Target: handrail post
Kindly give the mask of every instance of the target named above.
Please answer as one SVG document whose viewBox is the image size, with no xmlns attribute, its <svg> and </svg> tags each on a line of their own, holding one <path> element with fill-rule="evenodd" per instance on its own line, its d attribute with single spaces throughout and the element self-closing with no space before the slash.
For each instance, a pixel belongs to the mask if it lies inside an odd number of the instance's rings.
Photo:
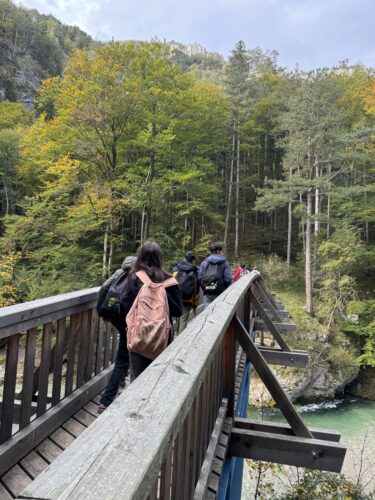
<svg viewBox="0 0 375 500">
<path fill-rule="evenodd" d="M 234 316 L 225 333 L 223 343 L 223 375 L 224 379 L 223 384 L 223 397 L 228 399 L 227 416 L 230 417 L 234 417 L 235 397 L 235 375 L 236 353 L 236 327 L 235 318 Z"/>
</svg>

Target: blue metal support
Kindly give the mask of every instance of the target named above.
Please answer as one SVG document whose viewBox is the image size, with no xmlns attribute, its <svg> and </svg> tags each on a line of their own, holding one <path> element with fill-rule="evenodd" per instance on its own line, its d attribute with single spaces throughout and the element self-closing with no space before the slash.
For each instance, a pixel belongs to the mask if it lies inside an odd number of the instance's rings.
<svg viewBox="0 0 375 500">
<path fill-rule="evenodd" d="M 226 459 L 224 465 L 220 481 L 220 484 L 217 498 L 220 500 L 238 500 L 241 498 L 242 482 L 244 462 L 244 458 L 231 457 Z M 250 363 L 246 363 L 243 374 L 235 410 L 235 416 L 246 418 L 248 409 L 249 399 L 251 365 Z"/>
</svg>

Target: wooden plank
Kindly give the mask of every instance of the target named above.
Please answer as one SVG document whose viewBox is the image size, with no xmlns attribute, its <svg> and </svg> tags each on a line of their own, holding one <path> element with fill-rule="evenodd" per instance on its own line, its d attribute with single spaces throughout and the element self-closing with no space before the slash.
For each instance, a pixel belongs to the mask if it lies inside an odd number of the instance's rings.
<svg viewBox="0 0 375 500">
<path fill-rule="evenodd" d="M 174 341 L 91 426 L 78 437 L 62 455 L 23 492 L 24 497 L 56 499 L 63 494 L 67 497 L 71 495 L 77 498 L 93 495 L 111 500 L 118 497 L 118 491 L 126 491 L 128 496 L 134 500 L 147 498 L 150 486 L 155 480 L 171 446 L 194 400 L 207 371 L 207 360 L 211 361 L 222 342 L 224 334 L 232 319 L 238 303 L 258 273 L 253 273 L 244 277 L 222 294 L 188 325 L 183 335 L 178 336 Z M 102 474 L 106 470 L 111 470 L 111 474 Z"/>
<path fill-rule="evenodd" d="M 177 498 L 178 491 L 177 489 L 179 480 L 178 475 L 179 460 L 179 456 L 181 453 L 180 448 L 181 450 L 180 438 L 181 440 L 181 433 L 179 433 L 176 437 L 173 444 L 173 448 L 172 469 L 172 477 L 171 492 L 171 496 L 173 499 Z"/>
<path fill-rule="evenodd" d="M 11 492 L 14 497 L 18 496 L 25 487 L 29 485 L 32 481 L 31 477 L 27 475 L 19 465 L 15 465 L 2 477 L 2 481 L 8 490 Z"/>
<path fill-rule="evenodd" d="M 94 346 L 95 340 L 97 336 L 97 332 L 99 319 L 96 309 L 89 310 L 89 315 L 88 319 L 89 323 L 88 336 L 88 344 L 87 359 L 85 375 L 85 382 L 91 379 L 93 375 L 93 366 Z"/>
<path fill-rule="evenodd" d="M 191 486 L 190 479 L 193 474 L 192 471 L 191 455 L 192 451 L 192 428 L 193 410 L 193 406 L 189 412 L 185 420 L 186 424 L 185 437 L 185 452 L 184 463 L 183 476 L 184 478 L 182 495 L 184 499 L 189 500 L 191 497 L 191 491 L 190 493 Z"/>
<path fill-rule="evenodd" d="M 13 414 L 13 425 L 18 425 L 20 421 L 21 411 L 21 402 L 17 400 L 14 401 Z M 31 415 L 35 414 L 37 410 L 37 404 L 33 402 L 31 404 Z M 2 401 L 1 403 L 0 401 L 0 412 L 3 405 Z"/>
<path fill-rule="evenodd" d="M 269 309 L 274 320 L 281 322 L 282 322 L 282 319 L 276 307 L 272 297 L 265 289 L 263 286 L 264 284 L 260 278 L 253 283 L 253 294 L 255 290 L 256 290 L 258 294 L 263 301 L 266 305 L 267 308 Z"/>
<path fill-rule="evenodd" d="M 0 496 L 1 500 L 13 500 L 13 497 L 1 482 L 0 485 Z"/>
<path fill-rule="evenodd" d="M 111 324 L 107 321 L 104 328 L 105 332 L 104 345 L 104 359 L 103 364 L 104 368 L 108 366 L 110 362 L 110 357 L 111 351 L 110 347 L 111 343 Z"/>
<path fill-rule="evenodd" d="M 37 333 L 36 328 L 27 331 L 26 336 L 26 343 L 24 365 L 21 407 L 20 426 L 21 429 L 30 423 L 31 413 L 31 408 L 33 393 L 34 372 L 35 366 L 36 339 Z"/>
<path fill-rule="evenodd" d="M 45 460 L 49 463 L 51 463 L 62 453 L 63 449 L 56 445 L 51 439 L 47 438 L 36 448 L 36 450 L 42 457 Z"/>
<path fill-rule="evenodd" d="M 32 451 L 19 462 L 23 469 L 27 471 L 28 475 L 30 475 L 33 479 L 37 477 L 40 473 L 48 467 L 48 462 L 46 461 L 39 455 L 34 451 Z"/>
<path fill-rule="evenodd" d="M 66 370 L 66 374 L 65 397 L 72 393 L 73 389 L 74 372 L 75 364 L 75 356 L 77 336 L 80 327 L 81 319 L 81 314 L 76 314 L 70 317 L 70 323 L 68 333 L 68 348 Z"/>
<path fill-rule="evenodd" d="M 78 351 L 77 372 L 77 380 L 76 387 L 80 387 L 84 382 L 87 364 L 88 338 L 88 332 L 89 324 L 88 311 L 84 311 L 81 315 L 81 324 L 79 329 L 78 338 L 79 347 Z"/>
<path fill-rule="evenodd" d="M 173 452 L 172 447 L 167 456 L 167 458 L 163 465 L 161 469 L 160 490 L 160 500 L 171 500 L 171 487 L 172 465 L 172 460 Z"/>
<path fill-rule="evenodd" d="M 282 320 L 288 318 L 289 318 L 289 312 L 286 310 L 277 310 L 279 315 Z M 271 313 L 270 309 L 265 308 L 265 311 L 270 317 L 272 313 Z"/>
<path fill-rule="evenodd" d="M 98 335 L 96 345 L 96 352 L 95 373 L 98 374 L 103 368 L 102 363 L 103 355 L 103 351 L 102 347 L 103 343 L 104 323 L 105 322 L 101 319 L 99 320 L 99 324 Z"/>
<path fill-rule="evenodd" d="M 67 341 L 66 328 L 66 318 L 58 320 L 57 325 L 56 342 L 54 352 L 54 372 L 53 376 L 52 399 L 52 406 L 56 405 L 61 399 L 62 372 L 64 354 L 65 346 Z"/>
<path fill-rule="evenodd" d="M 310 438 L 304 438 L 293 436 L 278 435 L 271 433 L 241 429 L 232 429 L 228 453 L 230 456 L 234 456 L 283 464 L 322 470 L 333 472 L 341 472 L 341 470 L 346 451 L 346 447 L 338 443 Z"/>
<path fill-rule="evenodd" d="M 8 326 L 4 327 L 0 329 L 0 338 L 6 338 L 13 334 L 18 332 L 22 332 L 32 328 L 37 328 L 42 326 L 45 324 L 59 320 L 72 315 L 77 314 L 92 308 L 96 306 L 96 301 L 91 301 L 79 305 L 40 316 L 28 321 L 12 324 Z"/>
<path fill-rule="evenodd" d="M 251 300 L 257 312 L 262 318 L 264 322 L 267 326 L 268 330 L 273 336 L 278 343 L 281 349 L 285 351 L 291 351 L 283 338 L 281 334 L 270 318 L 265 312 L 263 307 L 259 301 L 253 293 L 251 296 Z M 254 327 L 255 330 L 255 324 Z"/>
<path fill-rule="evenodd" d="M 204 461 L 201 469 L 201 473 L 196 486 L 194 493 L 193 500 L 205 500 L 207 491 L 209 479 L 211 474 L 212 468 L 213 459 L 215 458 L 224 420 L 226 416 L 228 401 L 227 399 L 223 399 L 215 424 L 210 441 Z"/>
<path fill-rule="evenodd" d="M 212 472 L 209 479 L 208 487 L 209 491 L 214 493 L 217 494 L 219 490 L 220 477 L 216 474 L 217 473 Z"/>
<path fill-rule="evenodd" d="M 63 430 L 64 429 L 74 436 L 75 438 L 79 436 L 86 428 L 87 427 L 83 425 L 79 422 L 73 418 L 69 418 L 62 426 Z"/>
<path fill-rule="evenodd" d="M 21 459 L 57 428 L 65 422 L 69 417 L 75 413 L 96 394 L 105 388 L 112 373 L 112 368 L 110 367 L 69 396 L 36 420 L 20 431 L 0 446 L 0 476 Z"/>
<path fill-rule="evenodd" d="M 224 346 L 223 375 L 223 397 L 228 400 L 227 413 L 230 418 L 234 415 L 235 393 L 234 395 L 235 375 L 236 344 L 236 327 L 234 322 L 232 321 L 228 328 L 223 342 Z"/>
<path fill-rule="evenodd" d="M 86 411 L 95 417 L 97 417 L 97 415 L 98 405 L 94 403 L 91 401 L 90 401 L 82 408 Z"/>
<path fill-rule="evenodd" d="M 65 449 L 73 442 L 75 438 L 68 432 L 61 427 L 60 427 L 49 436 L 49 440 L 50 439 L 61 448 Z"/>
<path fill-rule="evenodd" d="M 92 423 L 95 421 L 96 417 L 91 414 L 83 409 L 80 409 L 75 415 L 74 413 L 74 418 L 79 422 L 87 427 Z"/>
<path fill-rule="evenodd" d="M 234 420 L 234 427 L 236 428 L 280 434 L 289 436 L 294 435 L 291 427 L 286 424 L 273 422 L 253 420 L 245 418 L 236 417 Z M 309 428 L 312 435 L 315 439 L 331 441 L 336 442 L 340 442 L 340 433 L 334 430 L 326 429 L 313 428 Z"/>
<path fill-rule="evenodd" d="M 0 442 L 1 444 L 11 437 L 12 433 L 14 402 L 16 382 L 18 358 L 19 338 L 19 334 L 15 334 L 8 339 L 7 346 L 7 350 L 5 367 L 4 384 L 1 413 Z"/>
<path fill-rule="evenodd" d="M 51 344 L 52 325 L 53 324 L 49 323 L 43 326 L 42 340 L 41 353 L 41 357 L 39 370 L 38 377 L 38 389 L 37 412 L 37 417 L 41 416 L 45 412 L 47 408 L 48 394 L 48 387 L 50 366 Z"/>
<path fill-rule="evenodd" d="M 280 333 L 286 334 L 295 332 L 296 331 L 296 327 L 295 323 L 287 323 L 283 322 L 279 323 L 277 322 L 273 322 L 273 324 L 277 329 Z M 260 320 L 255 320 L 254 327 L 255 330 L 260 331 L 269 331 L 269 328 L 264 321 Z"/>
<path fill-rule="evenodd" d="M 248 358 L 253 365 L 258 374 L 273 398 L 292 429 L 296 436 L 303 437 L 308 437 L 312 438 L 312 435 L 303 422 L 290 400 L 272 371 L 267 364 L 262 355 L 258 350 L 239 319 L 236 317 L 237 326 L 236 333 L 238 339 Z"/>
<path fill-rule="evenodd" d="M 262 355 L 266 362 L 272 364 L 282 366 L 292 366 L 302 368 L 306 367 L 309 360 L 309 356 L 307 352 L 297 352 L 293 350 L 288 352 L 286 352 L 276 348 L 265 348 L 261 346 L 257 346 L 259 351 Z"/>
<path fill-rule="evenodd" d="M 97 299 L 99 287 L 95 288 L 82 290 L 45 298 L 5 307 L 0 309 L 0 339 L 4 338 L 15 333 L 18 333 L 52 321 L 57 319 L 58 313 L 62 314 L 61 318 L 70 315 L 65 312 L 73 307 L 83 307 L 87 309 L 95 306 Z M 11 327 L 15 327 L 17 331 L 11 331 Z M 43 322 L 35 323 L 36 319 L 38 321 L 42 319 Z M 54 313 L 57 317 L 51 317 Z M 20 330 L 17 329 L 21 326 Z"/>
</svg>

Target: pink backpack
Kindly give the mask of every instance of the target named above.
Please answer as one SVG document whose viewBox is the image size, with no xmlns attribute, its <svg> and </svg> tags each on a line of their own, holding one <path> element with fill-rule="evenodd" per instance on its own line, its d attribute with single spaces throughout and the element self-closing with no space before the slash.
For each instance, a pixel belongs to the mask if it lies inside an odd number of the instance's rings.
<svg viewBox="0 0 375 500">
<path fill-rule="evenodd" d="M 137 295 L 129 312 L 126 317 L 127 331 L 127 344 L 128 350 L 142 355 L 150 359 L 154 359 L 166 348 L 168 344 L 171 327 L 169 315 L 169 308 L 166 291 L 168 286 L 179 285 L 173 276 L 160 283 L 153 283 L 144 271 L 140 271 L 134 274 L 141 280 L 143 284 Z"/>
</svg>

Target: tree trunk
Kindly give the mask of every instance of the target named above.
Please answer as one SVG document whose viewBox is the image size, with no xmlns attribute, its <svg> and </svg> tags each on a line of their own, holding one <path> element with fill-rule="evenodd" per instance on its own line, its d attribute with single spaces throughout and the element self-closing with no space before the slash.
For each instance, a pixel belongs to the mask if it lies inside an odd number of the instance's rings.
<svg viewBox="0 0 375 500">
<path fill-rule="evenodd" d="M 315 212 L 314 229 L 314 233 L 316 237 L 320 227 L 319 215 L 320 209 L 320 188 L 316 186 L 315 191 Z M 316 179 L 318 179 L 320 174 L 318 166 L 316 166 L 315 169 L 315 175 Z"/>
<path fill-rule="evenodd" d="M 232 195 L 233 176 L 234 172 L 234 159 L 236 139 L 236 124 L 235 120 L 233 125 L 232 148 L 231 162 L 230 171 L 230 176 L 228 190 L 227 206 L 225 223 L 224 242 L 224 246 L 226 249 L 227 245 L 229 228 L 230 215 L 230 211 Z"/>
<path fill-rule="evenodd" d="M 330 236 L 330 225 L 331 207 L 331 197 L 329 192 L 328 191 L 327 204 L 327 238 L 331 237 Z M 332 177 L 331 176 L 331 165 L 328 165 L 328 178 Z"/>
<path fill-rule="evenodd" d="M 237 153 L 236 176 L 236 204 L 235 237 L 235 260 L 238 261 L 239 259 L 239 206 L 240 184 L 240 134 L 238 131 L 237 138 Z"/>
<path fill-rule="evenodd" d="M 4 190 L 5 194 L 6 202 L 6 207 L 5 214 L 8 215 L 10 214 L 10 203 L 9 198 L 7 185 L 5 181 L 3 181 Z"/>
<path fill-rule="evenodd" d="M 307 217 L 306 221 L 305 244 L 305 278 L 306 300 L 306 311 L 310 316 L 314 316 L 313 303 L 313 292 L 312 269 L 312 248 L 311 244 L 312 242 L 311 227 L 312 205 L 312 196 L 310 188 L 307 193 Z"/>
<path fill-rule="evenodd" d="M 103 279 L 107 279 L 107 271 L 108 251 L 108 224 L 105 229 L 103 244 L 103 252 L 102 271 L 102 275 Z"/>
<path fill-rule="evenodd" d="M 289 202 L 288 207 L 288 225 L 287 244 L 287 266 L 290 267 L 291 259 L 291 246 L 292 226 L 292 204 L 293 203 Z"/>
</svg>

